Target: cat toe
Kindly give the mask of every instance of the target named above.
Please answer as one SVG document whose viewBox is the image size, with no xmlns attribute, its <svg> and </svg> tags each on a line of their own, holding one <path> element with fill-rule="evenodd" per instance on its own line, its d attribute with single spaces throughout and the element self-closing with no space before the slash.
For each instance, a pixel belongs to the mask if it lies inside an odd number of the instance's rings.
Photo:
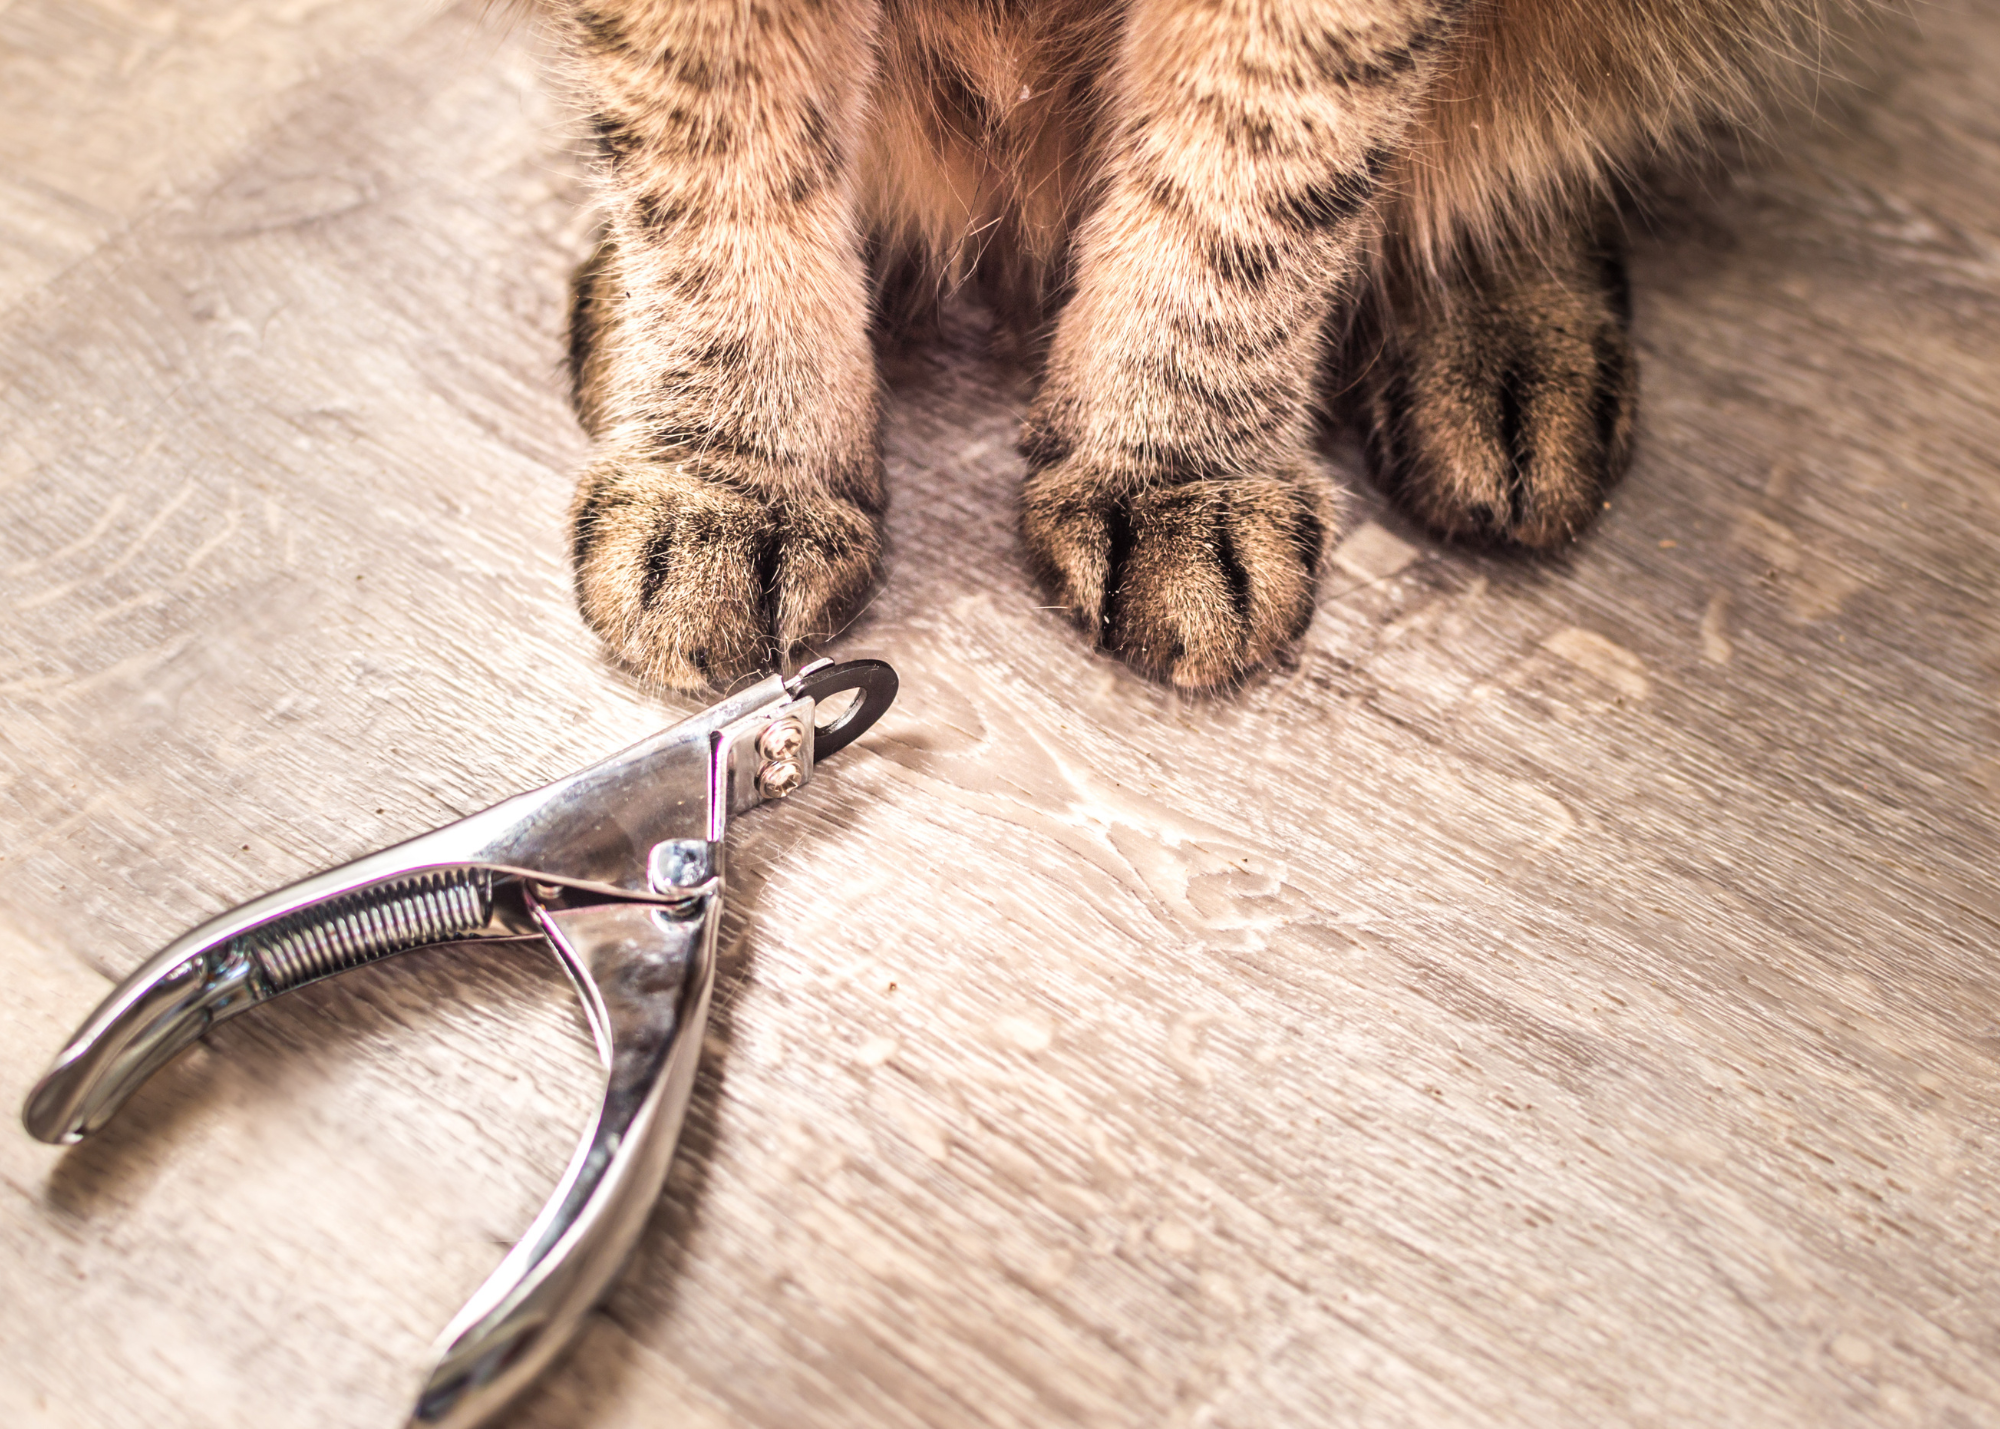
<svg viewBox="0 0 2000 1429">
<path fill-rule="evenodd" d="M 1331 511 L 1331 494 L 1310 477 L 1238 477 L 1116 489 L 1062 465 L 1035 476 L 1023 494 L 1023 537 L 1047 589 L 1098 642 L 1150 677 L 1190 690 L 1225 685 L 1268 663 L 1301 636 L 1312 614 L 1316 576 Z"/>
<path fill-rule="evenodd" d="M 574 565 L 582 612 L 615 653 L 651 683 L 688 690 L 706 689 L 776 664 L 799 643 L 834 634 L 841 615 L 865 595 L 878 573 L 879 541 L 874 516 L 847 502 L 821 494 L 770 500 L 668 461 L 601 460 L 583 477 L 571 515 Z"/>
<path fill-rule="evenodd" d="M 844 499 L 821 493 L 786 496 L 775 505 L 776 529 L 768 586 L 769 608 L 780 653 L 834 637 L 864 602 L 881 576 L 881 539 L 879 515 Z"/>
</svg>

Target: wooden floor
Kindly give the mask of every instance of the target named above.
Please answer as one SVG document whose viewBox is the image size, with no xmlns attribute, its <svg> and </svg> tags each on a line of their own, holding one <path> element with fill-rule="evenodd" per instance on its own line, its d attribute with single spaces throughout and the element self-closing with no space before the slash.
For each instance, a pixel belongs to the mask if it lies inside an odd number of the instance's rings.
<svg viewBox="0 0 2000 1429">
<path fill-rule="evenodd" d="M 1594 533 L 1557 560 L 1503 560 L 1439 546 L 1362 490 L 1300 663 L 1229 700 L 1182 701 L 1085 652 L 1025 579 L 1010 524 L 1016 392 L 964 323 L 894 397 L 890 579 L 836 654 L 883 654 L 905 681 L 893 715 L 799 798 L 740 825 L 718 1010 L 681 1157 L 632 1270 L 570 1357 L 509 1422 L 516 1426 L 1683 1426 L 2000 1425 L 2000 3 L 1951 0 L 1888 27 L 1873 74 L 1741 177 L 1665 202 L 1635 261 L 1645 412 L 1641 458 Z M 559 389 L 562 282 L 587 237 L 572 139 L 529 36 L 408 0 L 13 0 L 0 18 L 0 1101 L 12 1106 L 113 978 L 214 910 L 607 753 L 689 709 L 607 666 L 571 607 L 559 527 L 581 443 Z M 437 1332 L 547 1194 L 596 1095 L 596 1065 L 565 984 L 538 954 L 439 950 L 321 984 L 217 1030 L 86 1146 L 62 1153 L 0 1128 L 0 1425 L 244 1429 L 401 1425 Z"/>
</svg>

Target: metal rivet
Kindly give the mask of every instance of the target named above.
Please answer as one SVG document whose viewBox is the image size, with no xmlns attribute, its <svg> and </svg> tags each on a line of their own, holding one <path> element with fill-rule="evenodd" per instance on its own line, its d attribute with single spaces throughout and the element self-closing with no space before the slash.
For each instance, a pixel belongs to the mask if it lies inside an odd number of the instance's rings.
<svg viewBox="0 0 2000 1429">
<path fill-rule="evenodd" d="M 708 879 L 712 872 L 711 845 L 700 839 L 677 839 L 664 841 L 653 848 L 650 857 L 650 880 L 656 889 L 687 888 L 695 886 Z"/>
<path fill-rule="evenodd" d="M 778 759 L 766 764 L 758 775 L 758 789 L 765 798 L 782 798 L 800 787 L 803 781 L 803 771 L 799 763 L 791 759 Z"/>
<path fill-rule="evenodd" d="M 804 728 L 797 718 L 787 718 L 773 722 L 763 731 L 757 742 L 758 751 L 767 761 L 795 761 L 804 747 Z"/>
</svg>

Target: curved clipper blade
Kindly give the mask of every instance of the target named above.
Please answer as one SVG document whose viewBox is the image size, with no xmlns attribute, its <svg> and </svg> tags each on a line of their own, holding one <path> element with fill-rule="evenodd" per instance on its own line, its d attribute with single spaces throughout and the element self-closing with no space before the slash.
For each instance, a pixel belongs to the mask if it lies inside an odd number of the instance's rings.
<svg viewBox="0 0 2000 1429">
<path fill-rule="evenodd" d="M 582 990 L 609 1074 L 603 1103 L 554 1193 L 526 1234 L 442 1334 L 439 1357 L 409 1423 L 427 1429 L 469 1429 L 502 1407 L 560 1352 L 622 1267 L 664 1183 L 691 1093 L 713 983 L 715 942 L 721 904 L 720 881 L 710 876 L 682 906 L 611 903 L 560 911 L 537 910 L 541 923 Z"/>
</svg>

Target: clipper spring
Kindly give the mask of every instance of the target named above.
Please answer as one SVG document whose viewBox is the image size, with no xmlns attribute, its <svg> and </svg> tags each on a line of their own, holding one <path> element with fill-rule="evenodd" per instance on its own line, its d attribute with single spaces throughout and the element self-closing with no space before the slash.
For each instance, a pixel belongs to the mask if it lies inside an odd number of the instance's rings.
<svg viewBox="0 0 2000 1429">
<path fill-rule="evenodd" d="M 253 956 L 274 992 L 281 992 L 397 952 L 473 934 L 489 922 L 493 904 L 493 875 L 485 869 L 471 868 L 433 871 L 362 890 L 288 916 L 237 938 L 232 952 Z"/>
</svg>

